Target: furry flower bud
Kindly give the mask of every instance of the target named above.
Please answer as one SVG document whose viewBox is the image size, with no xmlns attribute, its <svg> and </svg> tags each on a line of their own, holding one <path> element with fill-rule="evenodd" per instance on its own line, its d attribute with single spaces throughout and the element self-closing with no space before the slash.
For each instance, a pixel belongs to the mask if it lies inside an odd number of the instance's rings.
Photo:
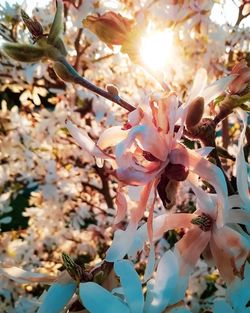
<svg viewBox="0 0 250 313">
<path fill-rule="evenodd" d="M 22 62 L 32 62 L 30 63 L 36 62 L 42 59 L 45 55 L 45 50 L 41 47 L 34 46 L 30 45 L 14 43 L 6 42 L 2 44 L 2 49 L 6 55 L 15 60 Z"/>
<path fill-rule="evenodd" d="M 188 129 L 196 126 L 200 121 L 203 115 L 204 109 L 204 98 L 202 97 L 196 97 L 189 105 L 188 110 L 186 118 L 186 126 Z"/>
<path fill-rule="evenodd" d="M 121 45 L 125 42 L 132 27 L 133 21 L 126 18 L 121 15 L 110 11 L 100 16 L 96 16 L 90 15 L 83 21 L 83 25 L 99 37 L 100 41 L 101 40 L 109 46 L 116 45 Z"/>
<path fill-rule="evenodd" d="M 245 90 L 250 83 L 250 68 L 249 68 L 244 60 L 242 60 L 242 61 L 234 66 L 232 70 L 232 74 L 237 74 L 237 77 L 229 84 L 228 89 L 229 93 L 232 95 L 238 95 L 245 91 Z"/>
<path fill-rule="evenodd" d="M 21 10 L 21 15 L 24 23 L 28 29 L 31 34 L 33 39 L 36 40 L 41 37 L 43 36 L 43 30 L 42 25 L 34 18 L 35 19 L 31 19 L 25 11 Z"/>
<path fill-rule="evenodd" d="M 62 80 L 66 82 L 74 82 L 75 78 L 73 74 L 65 65 L 60 62 L 54 62 L 53 67 L 54 70 L 57 76 Z"/>
<path fill-rule="evenodd" d="M 111 84 L 108 84 L 106 87 L 107 91 L 114 96 L 119 96 L 119 91 L 117 87 Z"/>
</svg>

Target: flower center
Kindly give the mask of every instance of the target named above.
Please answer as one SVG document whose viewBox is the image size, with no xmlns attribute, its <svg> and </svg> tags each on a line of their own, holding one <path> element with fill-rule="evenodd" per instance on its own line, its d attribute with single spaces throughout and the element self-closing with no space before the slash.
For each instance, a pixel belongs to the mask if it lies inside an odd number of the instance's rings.
<svg viewBox="0 0 250 313">
<path fill-rule="evenodd" d="M 201 228 L 202 231 L 207 232 L 205 231 L 210 231 L 212 226 L 213 222 L 212 218 L 210 216 L 203 213 L 197 217 L 193 219 L 192 219 L 191 223 L 197 225 Z"/>
</svg>

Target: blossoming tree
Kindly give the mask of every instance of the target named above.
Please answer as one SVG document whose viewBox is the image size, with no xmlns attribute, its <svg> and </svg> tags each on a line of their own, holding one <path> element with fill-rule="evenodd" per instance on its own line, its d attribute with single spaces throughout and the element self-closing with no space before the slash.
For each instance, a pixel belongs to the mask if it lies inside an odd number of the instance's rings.
<svg viewBox="0 0 250 313">
<path fill-rule="evenodd" d="M 130 312 L 134 313 L 193 312 L 249 312 L 250 295 L 248 286 L 249 282 L 250 215 L 249 172 L 250 133 L 248 123 L 250 93 L 249 34 L 246 21 L 250 13 L 249 1 L 242 1 L 234 7 L 238 14 L 235 23 L 219 24 L 215 12 L 226 9 L 229 1 L 218 3 L 211 1 L 91 1 L 58 0 L 40 8 L 35 8 L 30 17 L 26 12 L 29 8 L 25 4 L 12 6 L 6 3 L 0 6 L 0 34 L 2 38 L 0 52 L 1 107 L 0 116 L 1 167 L 0 194 L 1 260 L 1 312 L 88 312 L 95 313 Z"/>
</svg>

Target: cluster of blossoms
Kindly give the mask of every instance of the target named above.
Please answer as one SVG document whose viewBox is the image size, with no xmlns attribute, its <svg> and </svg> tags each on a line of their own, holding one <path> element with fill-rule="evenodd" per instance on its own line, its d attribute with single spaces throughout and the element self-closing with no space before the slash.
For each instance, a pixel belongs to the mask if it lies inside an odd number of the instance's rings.
<svg viewBox="0 0 250 313">
<path fill-rule="evenodd" d="M 60 253 L 65 252 L 62 257 L 65 269 L 58 275 L 49 275 L 58 268 L 53 264 L 50 271 L 46 267 L 40 274 L 13 267 L 13 259 L 4 254 L 1 270 L 2 275 L 22 283 L 37 283 L 52 284 L 48 291 L 33 303 L 32 313 L 39 306 L 38 312 L 74 312 L 80 299 L 81 312 L 132 312 L 137 313 L 190 312 L 184 301 L 189 282 L 202 255 L 209 266 L 215 266 L 227 287 L 227 301 L 219 299 L 212 304 L 214 312 L 248 312 L 249 292 L 244 291 L 249 281 L 249 268 L 248 261 L 250 242 L 249 237 L 250 207 L 248 166 L 243 148 L 247 131 L 250 71 L 244 60 L 237 64 L 227 76 L 207 86 L 207 72 L 203 67 L 197 70 L 192 86 L 187 91 L 188 96 L 184 97 L 174 85 L 159 81 L 164 91 L 146 93 L 135 107 L 121 98 L 118 89 L 112 84 L 105 91 L 80 76 L 76 70 L 80 61 L 76 58 L 74 68 L 66 61 L 67 52 L 62 39 L 63 21 L 62 15 L 63 4 L 58 0 L 56 14 L 52 25 L 46 35 L 40 23 L 22 11 L 22 18 L 32 36 L 35 45 L 4 42 L 3 52 L 17 61 L 36 62 L 42 59 L 50 60 L 55 73 L 62 81 L 79 84 L 93 92 L 108 99 L 130 111 L 122 121 L 104 131 L 86 114 L 84 120 L 79 121 L 79 115 L 73 113 L 67 118 L 66 110 L 71 108 L 62 101 L 58 103 L 53 114 L 44 109 L 37 114 L 31 111 L 24 118 L 15 106 L 9 113 L 4 101 L 1 116 L 4 121 L 1 126 L 6 136 L 1 139 L 3 145 L 2 160 L 9 158 L 23 168 L 21 176 L 15 167 L 3 177 L 3 185 L 10 181 L 17 181 L 29 188 L 35 187 L 30 204 L 23 215 L 30 218 L 29 227 L 22 237 L 27 245 L 37 241 L 29 251 L 31 259 L 24 262 L 41 267 L 49 259 L 48 252 L 59 263 Z M 119 45 L 132 61 L 139 63 L 138 50 L 135 43 L 141 36 L 140 25 L 146 11 L 141 8 L 137 12 L 137 21 L 114 12 L 87 16 L 82 23 L 110 47 Z M 220 162 L 215 135 L 217 124 L 236 111 L 243 126 L 235 151 L 235 187 L 231 184 Z M 209 6 L 195 1 L 176 3 L 170 1 L 166 9 L 169 15 L 168 22 L 196 29 L 201 38 L 207 33 Z M 187 212 L 175 205 L 187 186 L 196 203 L 193 211 Z M 178 235 L 172 247 L 159 253 L 156 243 L 170 230 L 178 230 Z M 46 96 L 46 90 L 34 87 L 32 91 L 25 91 L 20 98 L 24 101 L 31 97 L 36 105 L 40 105 L 39 96 Z M 82 249 L 93 258 L 88 265 L 80 266 L 68 254 L 77 258 Z M 133 262 L 143 254 L 146 260 L 143 281 L 135 269 Z M 9 207 L 11 192 L 5 192 L 3 199 Z M 138 197 L 135 201 L 128 200 L 127 189 Z M 188 148 L 189 139 L 195 139 L 197 149 Z M 94 225 L 85 226 L 85 220 L 91 219 L 96 214 Z M 203 117 L 204 113 L 216 112 L 214 119 Z M 117 210 L 115 218 L 112 208 L 114 196 Z M 18 238 L 19 251 L 23 254 L 23 243 Z M 156 209 L 162 205 L 170 212 L 166 213 Z M 5 224 L 11 221 L 7 218 L 1 218 L 0 223 Z M 4 206 L 0 208 L 5 215 L 10 210 Z M 81 163 L 77 170 L 73 170 L 74 162 Z M 74 143 L 78 144 L 87 154 L 81 153 Z M 115 229 L 113 241 L 106 245 Z M 4 234 L 2 239 L 9 240 L 9 234 Z M 94 194 L 93 189 L 99 192 L 98 196 Z M 96 96 L 93 103 L 100 101 Z M 76 124 L 89 131 L 81 130 Z M 111 181 L 114 188 L 110 193 Z M 96 159 L 96 166 L 90 156 Z M 128 224 L 124 224 L 128 214 Z M 41 264 L 36 254 L 42 259 Z"/>
</svg>

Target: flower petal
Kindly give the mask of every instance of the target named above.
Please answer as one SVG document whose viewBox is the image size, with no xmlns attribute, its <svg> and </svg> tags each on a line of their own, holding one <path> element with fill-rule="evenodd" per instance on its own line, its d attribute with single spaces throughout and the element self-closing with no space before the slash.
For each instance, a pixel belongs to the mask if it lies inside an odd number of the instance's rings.
<svg viewBox="0 0 250 313">
<path fill-rule="evenodd" d="M 223 173 L 220 168 L 215 165 L 202 157 L 199 154 L 192 150 L 185 149 L 183 146 L 179 145 L 177 149 L 172 150 L 169 157 L 171 162 L 174 164 L 181 164 L 185 166 L 190 170 L 205 180 L 212 185 L 215 189 L 218 196 L 219 205 L 218 214 L 216 222 L 219 227 L 223 226 L 224 222 L 224 214 L 229 208 L 227 188 L 226 182 Z"/>
<path fill-rule="evenodd" d="M 116 145 L 126 138 L 128 134 L 128 131 L 124 130 L 122 130 L 120 126 L 113 126 L 113 127 L 106 129 L 100 136 L 97 142 L 98 147 L 103 150 L 109 147 L 115 146 Z"/>
<path fill-rule="evenodd" d="M 212 84 L 210 85 L 203 91 L 202 96 L 203 96 L 205 105 L 209 103 L 220 95 L 226 90 L 228 85 L 235 79 L 235 75 L 231 75 L 222 78 L 216 81 Z"/>
<path fill-rule="evenodd" d="M 32 282 L 37 283 L 51 284 L 57 279 L 55 278 L 57 277 L 44 274 L 37 273 L 26 271 L 16 267 L 10 267 L 6 268 L 0 268 L 0 274 L 1 274 L 19 283 L 28 283 Z"/>
<path fill-rule="evenodd" d="M 115 231 L 114 238 L 112 244 L 108 250 L 106 256 L 106 260 L 109 262 L 113 262 L 122 259 L 128 252 L 130 248 L 133 243 L 139 221 L 141 220 L 145 211 L 147 203 L 153 183 L 151 182 L 142 188 L 141 197 L 138 206 L 131 214 L 131 219 L 125 231 L 119 230 Z"/>
<path fill-rule="evenodd" d="M 145 306 L 145 313 L 158 313 L 162 312 L 170 304 L 176 303 L 184 297 L 184 296 L 188 281 L 188 277 L 184 277 L 180 278 L 179 271 L 179 266 L 177 256 L 169 249 L 162 257 L 159 263 L 157 268 L 155 280 L 150 281 L 148 284 L 148 289 L 146 301 Z"/>
<path fill-rule="evenodd" d="M 209 241 L 211 236 L 211 232 L 209 231 L 205 232 L 200 229 L 200 228 L 196 226 L 192 229 L 191 229 L 176 243 L 175 247 L 178 252 L 180 259 L 181 274 L 188 274 L 191 269 L 195 266 L 200 256 L 206 247 Z"/>
<path fill-rule="evenodd" d="M 191 221 L 195 216 L 194 214 L 182 213 L 179 213 L 175 214 L 164 214 L 154 218 L 153 223 L 153 230 L 154 228 L 153 239 L 154 241 L 160 239 L 166 231 L 177 228 L 183 228 L 190 227 L 192 226 Z M 147 224 L 145 223 L 138 229 L 135 236 L 133 245 L 131 246 L 128 254 L 133 257 L 136 255 L 137 251 L 141 251 L 145 242 L 149 239 L 148 238 Z"/>
<path fill-rule="evenodd" d="M 125 218 L 127 211 L 127 203 L 126 198 L 123 192 L 121 192 L 123 191 L 118 189 L 116 197 L 116 199 L 117 213 L 114 222 L 116 224 L 120 222 Z"/>
<path fill-rule="evenodd" d="M 190 93 L 187 103 L 188 104 L 197 97 L 200 96 L 205 87 L 207 83 L 207 72 L 205 68 L 200 68 L 196 73 Z"/>
<path fill-rule="evenodd" d="M 39 309 L 37 313 L 46 313 L 50 312 L 57 313 L 61 313 L 66 305 L 72 297 L 75 292 L 77 287 L 77 283 L 74 281 L 69 277 L 68 276 L 67 282 L 59 282 L 59 281 L 53 284 L 45 295 L 43 302 Z"/>
<path fill-rule="evenodd" d="M 135 270 L 133 265 L 130 261 L 126 260 L 123 260 L 115 262 L 114 267 L 115 272 L 119 278 L 124 291 L 125 298 L 128 305 L 131 313 L 141 313 L 143 312 L 144 300 L 142 290 L 141 282 L 139 277 Z"/>
<path fill-rule="evenodd" d="M 83 304 L 87 309 L 91 313 L 130 313 L 129 308 L 124 304 L 117 297 L 113 295 L 105 289 L 97 284 L 93 282 L 89 282 L 87 283 L 81 283 L 79 290 L 80 298 Z"/>
<path fill-rule="evenodd" d="M 248 171 L 247 164 L 245 160 L 243 148 L 244 141 L 247 124 L 247 120 L 248 116 L 247 113 L 242 111 L 243 110 L 238 110 L 238 112 L 243 120 L 244 126 L 239 139 L 239 144 L 238 153 L 236 157 L 236 175 L 238 191 L 241 198 L 245 205 L 248 210 L 250 210 L 250 198 L 249 194 L 248 175 Z"/>
<path fill-rule="evenodd" d="M 107 159 L 112 158 L 109 155 L 104 153 L 93 141 L 88 135 L 85 131 L 79 129 L 70 121 L 68 119 L 65 123 L 70 133 L 74 138 L 80 147 L 86 151 L 93 156 L 100 158 Z"/>
</svg>

